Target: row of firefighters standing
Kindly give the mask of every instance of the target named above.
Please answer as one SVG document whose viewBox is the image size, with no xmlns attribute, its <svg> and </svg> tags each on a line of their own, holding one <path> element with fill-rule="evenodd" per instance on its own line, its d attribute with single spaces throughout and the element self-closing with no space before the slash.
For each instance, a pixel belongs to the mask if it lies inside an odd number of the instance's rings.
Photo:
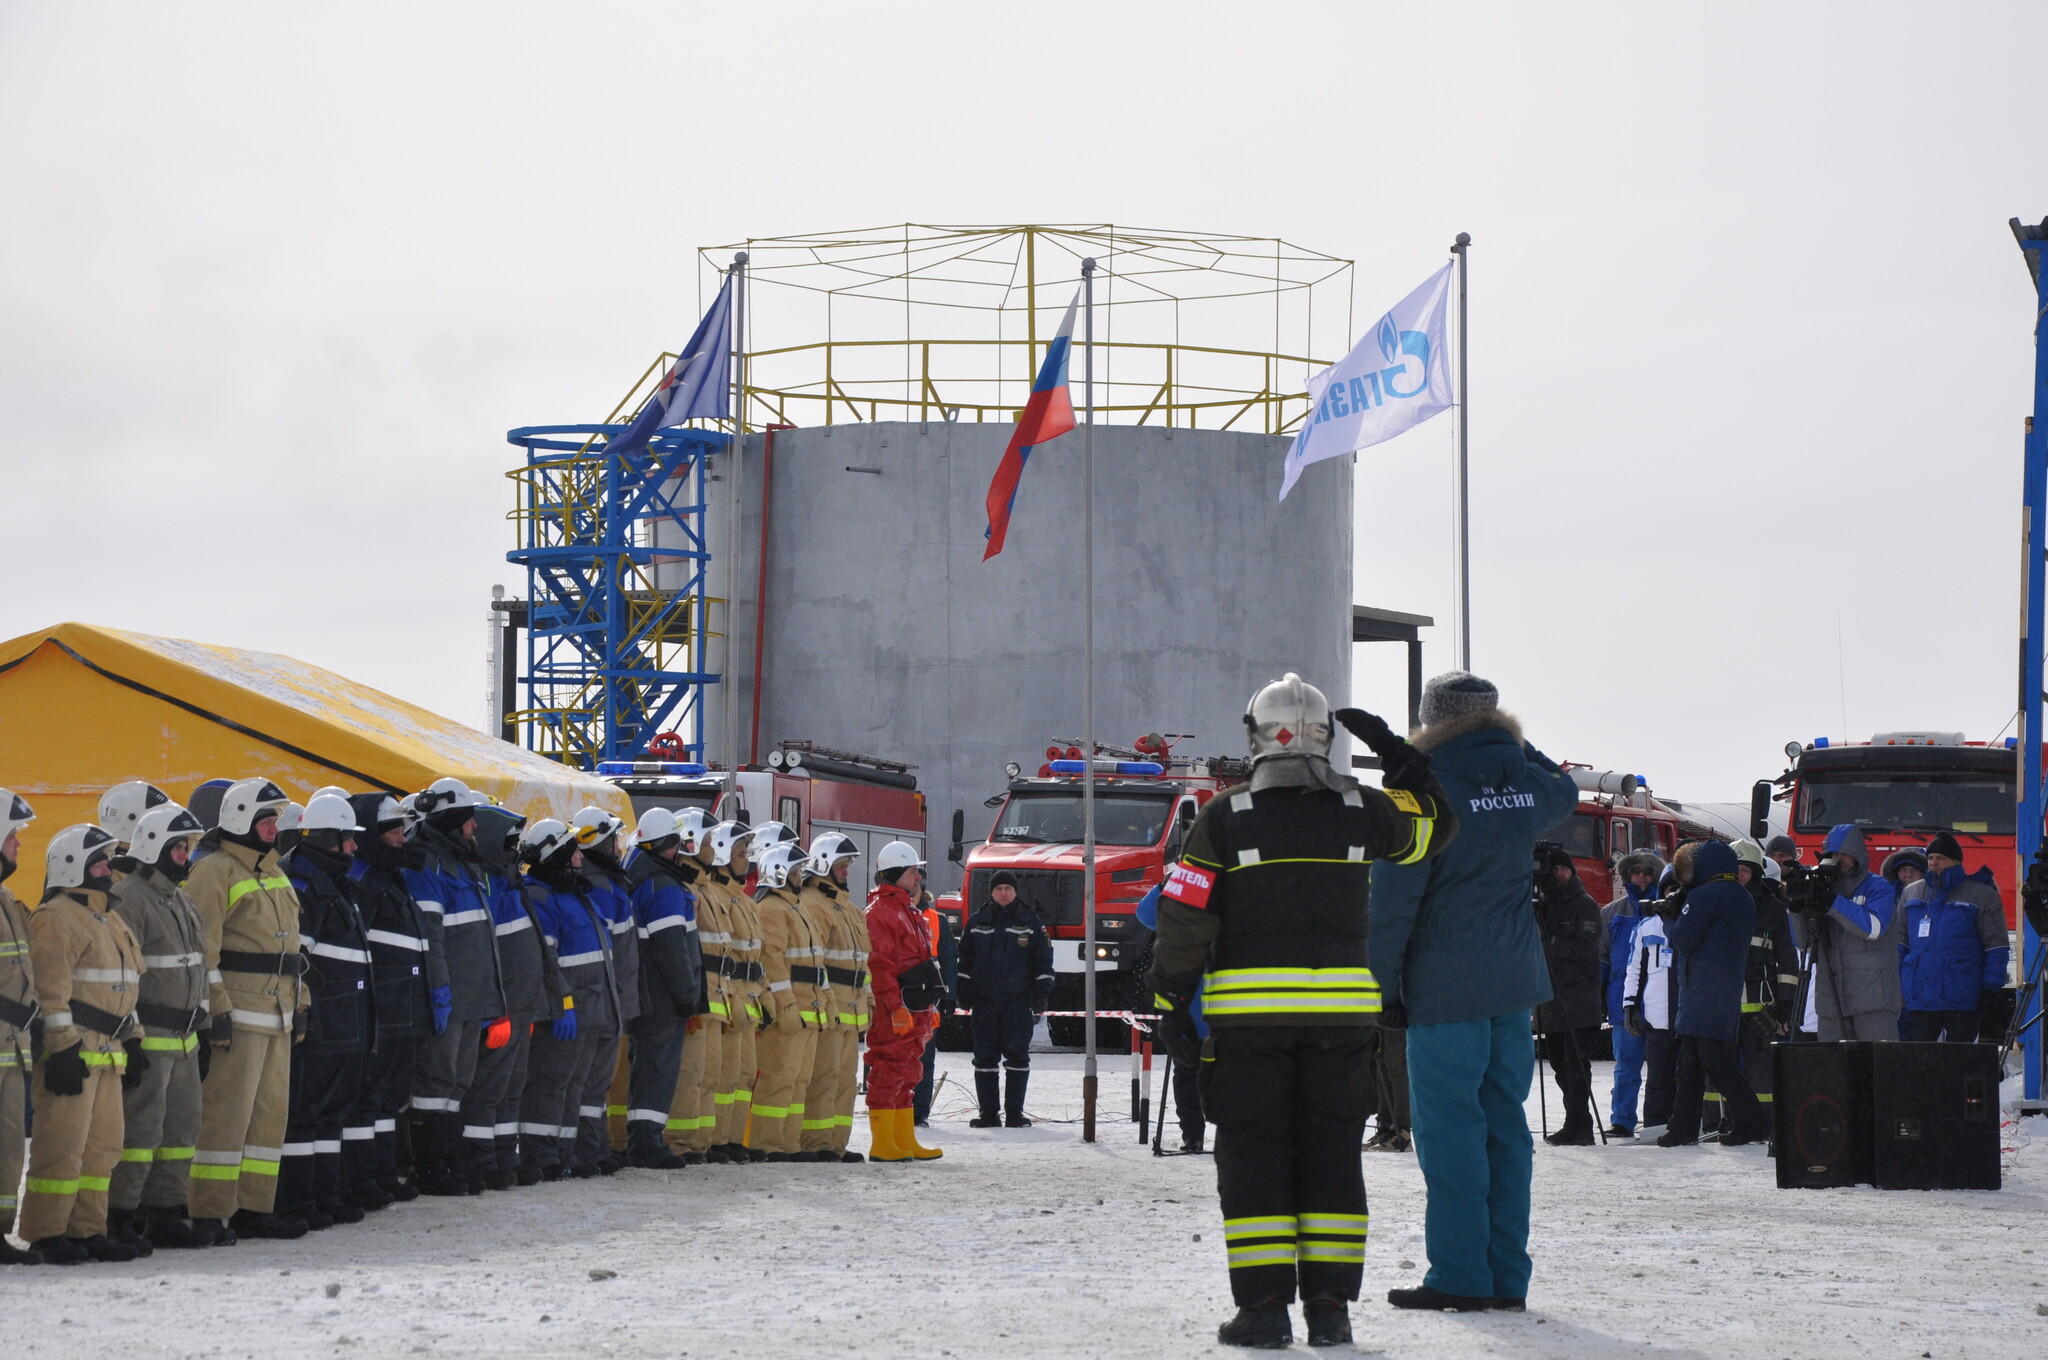
<svg viewBox="0 0 2048 1360">
<path fill-rule="evenodd" d="M 50 841 L 42 903 L 30 912 L 0 885 L 0 1265 L 132 1259 L 160 1247 L 228 1246 L 244 1236 L 293 1238 L 424 1194 L 465 1195 L 617 1171 L 606 1115 L 625 1113 L 625 1163 L 651 1168 L 761 1160 L 847 1162 L 862 1038 L 869 1040 L 872 1155 L 895 1162 L 937 1157 L 911 1135 L 910 1094 L 935 1017 L 906 1007 L 937 974 L 932 935 L 915 902 L 922 865 L 911 846 L 894 841 L 877 855 L 877 887 L 865 911 L 848 883 L 858 846 L 830 831 L 804 849 L 787 826 L 710 822 L 700 810 L 646 812 L 622 860 L 626 823 L 600 808 L 530 824 L 449 777 L 406 799 L 323 788 L 302 809 L 265 778 L 202 784 L 188 809 L 141 780 L 108 791 L 95 823 L 67 827 Z M 28 802 L 0 789 L 0 884 L 15 870 Z M 25 1104 L 35 1113 L 23 1199 L 13 1196 L 22 1174 Z"/>
</svg>

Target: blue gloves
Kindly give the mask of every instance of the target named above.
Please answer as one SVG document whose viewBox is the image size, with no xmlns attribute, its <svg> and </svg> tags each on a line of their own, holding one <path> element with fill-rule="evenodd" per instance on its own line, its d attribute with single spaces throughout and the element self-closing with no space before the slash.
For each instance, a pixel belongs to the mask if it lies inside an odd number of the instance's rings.
<svg viewBox="0 0 2048 1360">
<path fill-rule="evenodd" d="M 452 1010 L 452 992 L 450 986 L 444 985 L 433 989 L 430 995 L 433 1029 L 437 1036 L 445 1032 Z"/>
<path fill-rule="evenodd" d="M 565 1009 L 553 1022 L 551 1028 L 552 1037 L 558 1042 L 571 1042 L 577 1037 L 577 1021 L 574 1009 Z"/>
</svg>

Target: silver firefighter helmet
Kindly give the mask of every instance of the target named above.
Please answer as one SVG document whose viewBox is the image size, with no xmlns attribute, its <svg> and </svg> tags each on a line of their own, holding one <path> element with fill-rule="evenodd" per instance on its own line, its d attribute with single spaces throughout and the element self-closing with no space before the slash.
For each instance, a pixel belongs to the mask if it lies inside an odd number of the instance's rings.
<svg viewBox="0 0 2048 1360">
<path fill-rule="evenodd" d="M 1245 716 L 1251 758 L 1256 762 L 1270 756 L 1293 755 L 1328 757 L 1332 738 L 1331 708 L 1324 693 L 1291 672 L 1263 687 L 1251 698 Z"/>
</svg>

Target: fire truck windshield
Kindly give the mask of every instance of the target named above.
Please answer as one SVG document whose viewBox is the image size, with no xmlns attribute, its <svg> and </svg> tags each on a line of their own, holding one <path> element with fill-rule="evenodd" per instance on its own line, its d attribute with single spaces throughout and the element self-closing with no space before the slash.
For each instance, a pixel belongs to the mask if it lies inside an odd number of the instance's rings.
<svg viewBox="0 0 2048 1360">
<path fill-rule="evenodd" d="M 1082 797 L 1078 789 L 1012 792 L 990 838 L 995 842 L 1078 843 L 1083 839 Z M 1173 795 L 1098 791 L 1095 800 L 1096 843 L 1113 846 L 1147 846 L 1159 843 L 1173 806 Z"/>
<path fill-rule="evenodd" d="M 2016 824 L 2014 792 L 2010 782 L 1916 773 L 1889 776 L 1860 770 L 1852 775 L 1801 775 L 1796 827 L 1800 833 L 1819 834 L 1838 824 L 1853 823 L 1861 827 L 1899 831 L 1949 830 L 1967 834 L 2014 835 Z"/>
</svg>

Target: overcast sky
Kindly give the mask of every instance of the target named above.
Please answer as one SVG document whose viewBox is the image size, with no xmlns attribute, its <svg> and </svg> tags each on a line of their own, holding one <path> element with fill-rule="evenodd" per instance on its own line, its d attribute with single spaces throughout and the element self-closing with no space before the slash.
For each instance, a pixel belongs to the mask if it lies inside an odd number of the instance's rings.
<svg viewBox="0 0 2048 1360">
<path fill-rule="evenodd" d="M 1357 311 L 1365 323 L 1439 266 L 1453 233 L 1471 232 L 1474 661 L 1552 755 L 1642 772 L 1673 797 L 1728 800 L 1781 767 L 1784 741 L 1914 725 L 1994 735 L 2013 713 L 2021 420 L 2029 410 L 2033 301 L 2006 219 L 2048 215 L 2037 64 L 2048 33 L 2042 5 L 1130 5 L 1012 8 L 959 5 L 77 5 L 0 0 L 0 428 L 8 488 L 0 636 L 70 618 L 290 653 L 471 722 L 481 713 L 483 618 L 492 583 L 512 585 L 508 426 L 595 418 L 696 320 L 698 244 L 890 222 L 1110 222 L 1274 235 L 1357 261 Z M 1451 620 L 1451 418 L 1360 457 L 1356 599 Z M 1393 650 L 1358 670 L 1358 701 L 1398 712 L 1401 669 Z M 1450 630 L 1437 629 L 1428 669 L 1451 663 Z"/>
</svg>

